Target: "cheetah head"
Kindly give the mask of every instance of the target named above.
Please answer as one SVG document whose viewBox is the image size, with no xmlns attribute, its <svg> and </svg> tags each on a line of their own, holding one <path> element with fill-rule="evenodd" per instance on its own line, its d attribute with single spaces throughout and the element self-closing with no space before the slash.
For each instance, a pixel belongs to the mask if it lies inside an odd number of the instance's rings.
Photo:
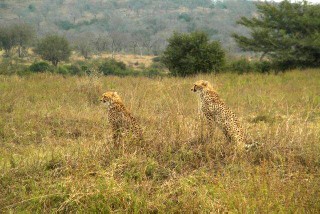
<svg viewBox="0 0 320 214">
<path fill-rule="evenodd" d="M 102 102 L 108 105 L 109 105 L 115 102 L 121 102 L 121 99 L 117 92 L 113 92 L 110 91 L 106 92 L 102 95 L 102 96 L 100 100 Z"/>
<path fill-rule="evenodd" d="M 207 81 L 201 80 L 199 80 L 195 82 L 193 88 L 192 86 L 191 91 L 196 92 L 201 92 L 205 89 L 207 88 L 211 88 L 211 86 L 209 82 Z"/>
</svg>

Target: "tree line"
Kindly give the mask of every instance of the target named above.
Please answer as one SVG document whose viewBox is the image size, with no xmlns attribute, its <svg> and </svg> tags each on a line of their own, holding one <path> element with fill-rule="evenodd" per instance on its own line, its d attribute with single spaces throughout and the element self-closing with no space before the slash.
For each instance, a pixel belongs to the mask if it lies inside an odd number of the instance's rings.
<svg viewBox="0 0 320 214">
<path fill-rule="evenodd" d="M 291 3 L 286 0 L 278 4 L 272 3 L 257 3 L 258 16 L 250 18 L 242 17 L 237 23 L 244 26 L 249 29 L 249 35 L 232 34 L 239 47 L 246 51 L 251 51 L 260 54 L 260 63 L 253 65 L 242 59 L 226 67 L 225 51 L 220 42 L 211 40 L 207 32 L 175 33 L 167 40 L 168 44 L 165 49 L 160 55 L 161 61 L 170 71 L 174 75 L 180 75 L 184 76 L 202 72 L 219 72 L 227 68 L 236 70 L 249 71 L 253 68 L 263 72 L 271 69 L 280 70 L 309 67 L 320 67 L 320 5 L 313 5 L 309 4 L 305 1 L 300 3 Z M 84 39 L 79 36 L 79 39 L 70 46 L 68 40 L 64 37 L 56 35 L 48 35 L 36 43 L 34 51 L 44 59 L 50 61 L 56 67 L 60 61 L 68 60 L 71 53 L 71 47 L 76 48 L 85 58 L 89 58 L 92 49 L 90 44 L 86 43 Z M 32 28 L 26 24 L 14 24 L 16 25 L 0 27 L 0 47 L 5 50 L 6 55 L 9 55 L 11 50 L 16 46 L 20 57 L 34 36 Z M 117 42 L 112 40 L 101 40 L 95 40 L 97 48 L 101 50 L 111 45 L 113 53 L 117 46 Z M 118 36 L 114 34 L 114 39 Z M 142 39 L 144 35 L 139 35 Z M 90 37 L 89 33 L 86 37 Z M 135 48 L 139 48 L 138 44 Z"/>
<path fill-rule="evenodd" d="M 59 0 L 43 0 L 39 1 L 35 0 L 21 1 L 2 0 L 2 7 L 0 4 L 0 25 L 15 22 L 24 22 L 30 24 L 38 37 L 46 36 L 48 32 L 54 32 L 60 35 L 65 35 L 71 43 L 75 42 L 77 46 L 85 43 L 84 51 L 90 50 L 94 51 L 98 51 L 102 48 L 111 52 L 123 52 L 137 54 L 146 54 L 157 55 L 165 50 L 167 43 L 167 39 L 171 36 L 174 31 L 189 33 L 196 31 L 204 31 L 208 34 L 210 39 L 219 40 L 227 50 L 234 53 L 240 51 L 231 37 L 231 32 L 246 32 L 245 28 L 234 24 L 239 16 L 250 16 L 255 13 L 255 6 L 253 2 L 245 0 L 226 0 L 222 1 L 200 0 L 127 0 L 123 1 L 113 0 L 79 0 L 75 1 Z M 77 40 L 82 40 L 81 44 Z"/>
</svg>

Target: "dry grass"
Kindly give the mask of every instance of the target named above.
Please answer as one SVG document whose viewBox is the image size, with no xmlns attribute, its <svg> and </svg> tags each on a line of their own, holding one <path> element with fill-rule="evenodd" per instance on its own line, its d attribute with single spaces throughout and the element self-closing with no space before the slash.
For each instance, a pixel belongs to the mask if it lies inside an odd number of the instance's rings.
<svg viewBox="0 0 320 214">
<path fill-rule="evenodd" d="M 4 51 L 2 50 L 0 50 L 0 64 L 2 61 L 2 56 L 4 55 Z"/>
<path fill-rule="evenodd" d="M 44 74 L 25 77 L 9 76 L 0 76 L 0 212 L 83 212 L 151 212 L 155 213 L 180 212 L 204 212 L 295 213 L 316 213 L 320 211 L 320 142 L 320 70 L 308 70 L 276 75 L 249 74 L 240 76 L 233 74 L 209 75 L 190 78 L 166 78 L 162 79 L 103 77 L 66 77 Z M 239 116 L 254 140 L 264 144 L 258 150 L 250 152 L 244 157 L 235 157 L 232 147 L 226 144 L 223 134 L 217 129 L 213 139 L 206 138 L 206 125 L 202 126 L 197 114 L 197 100 L 195 94 L 191 93 L 190 88 L 196 79 L 205 79 L 212 82 L 226 102 Z M 96 101 L 102 92 L 110 89 L 118 91 L 128 107 L 139 120 L 144 128 L 145 139 L 143 143 L 128 142 L 122 147 L 115 147 L 111 141 L 111 134 L 104 107 Z"/>
<path fill-rule="evenodd" d="M 100 60 L 114 58 L 115 60 L 120 61 L 124 63 L 135 70 L 142 70 L 151 66 L 153 62 L 153 58 L 155 58 L 156 57 L 152 55 L 124 54 L 117 53 L 113 55 L 110 53 L 103 52 L 103 53 L 96 54 L 90 55 L 91 59 L 102 59 Z M 27 65 L 31 65 L 33 61 L 41 61 L 42 59 L 34 53 L 32 49 L 28 49 L 28 57 L 26 58 L 21 58 L 21 59 L 16 56 L 15 55 L 15 59 L 11 59 L 12 64 L 13 63 L 18 63 L 14 61 L 20 60 L 19 63 L 22 64 Z M 72 64 L 77 61 L 85 61 L 86 59 L 82 56 L 75 52 L 72 52 L 70 59 L 68 62 L 61 62 L 60 65 L 63 64 Z M 4 54 L 4 50 L 0 51 L 0 64 L 3 60 L 2 59 Z M 18 50 L 13 49 L 11 54 L 15 54 Z"/>
<path fill-rule="evenodd" d="M 102 53 L 98 55 L 91 55 L 92 59 L 109 59 L 113 58 L 118 61 L 124 62 L 126 65 L 131 67 L 137 70 L 143 69 L 145 67 L 150 67 L 153 62 L 152 59 L 155 57 L 151 55 L 143 55 L 123 54 L 115 54 L 113 55 L 109 53 Z M 71 61 L 85 60 L 84 57 L 80 56 L 76 54 L 73 54 L 71 57 Z"/>
</svg>

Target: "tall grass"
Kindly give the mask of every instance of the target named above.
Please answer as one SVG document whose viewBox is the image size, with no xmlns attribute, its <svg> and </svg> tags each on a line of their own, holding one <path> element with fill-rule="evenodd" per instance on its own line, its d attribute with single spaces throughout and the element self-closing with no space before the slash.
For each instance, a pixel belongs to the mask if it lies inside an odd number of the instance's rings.
<svg viewBox="0 0 320 214">
<path fill-rule="evenodd" d="M 142 212 L 164 213 L 171 212 L 247 212 L 253 213 L 282 212 L 306 212 L 315 213 L 320 211 L 320 93 L 320 70 L 291 71 L 290 73 L 276 75 L 246 74 L 241 76 L 234 74 L 209 75 L 186 78 L 173 78 L 151 79 L 140 77 L 65 77 L 49 74 L 40 74 L 23 77 L 13 76 L 0 76 L 0 212 Z M 216 129 L 212 140 L 207 135 L 207 125 L 199 120 L 197 96 L 190 91 L 193 82 L 199 79 L 205 79 L 211 82 L 225 101 L 239 117 L 253 140 L 260 142 L 262 146 L 243 157 L 235 157 L 232 147 L 227 144 L 221 131 Z M 144 143 L 128 142 L 121 147 L 114 146 L 111 140 L 111 133 L 104 106 L 96 101 L 105 90 L 117 90 L 127 106 L 138 119 L 144 130 Z"/>
</svg>

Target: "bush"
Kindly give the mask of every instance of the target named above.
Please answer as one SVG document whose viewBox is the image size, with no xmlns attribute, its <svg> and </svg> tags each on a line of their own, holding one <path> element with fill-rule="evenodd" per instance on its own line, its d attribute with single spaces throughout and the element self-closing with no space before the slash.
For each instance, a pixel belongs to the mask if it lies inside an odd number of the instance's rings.
<svg viewBox="0 0 320 214">
<path fill-rule="evenodd" d="M 161 57 L 159 56 L 155 57 L 151 60 L 154 62 L 161 62 Z"/>
<path fill-rule="evenodd" d="M 25 65 L 19 62 L 13 60 L 9 58 L 4 58 L 6 59 L 2 59 L 2 61 L 0 65 L 0 75 L 13 75 L 15 74 L 20 75 L 24 75 L 29 73 L 28 70 L 28 66 Z"/>
<path fill-rule="evenodd" d="M 59 74 L 61 74 L 65 75 L 69 74 L 69 70 L 68 70 L 67 66 L 59 66 L 56 70 L 55 72 Z"/>
<path fill-rule="evenodd" d="M 142 70 L 146 68 L 145 64 L 143 63 L 139 63 L 141 64 L 138 64 L 137 68 L 139 69 L 143 69 Z"/>
<path fill-rule="evenodd" d="M 192 19 L 190 15 L 186 13 L 183 13 L 179 15 L 178 18 L 180 20 L 184 20 L 186 22 L 190 22 Z"/>
<path fill-rule="evenodd" d="M 59 21 L 55 23 L 60 29 L 65 30 L 69 30 L 75 28 L 75 25 L 72 23 L 68 21 Z"/>
<path fill-rule="evenodd" d="M 150 67 L 153 69 L 155 69 L 164 70 L 166 66 L 164 64 L 162 61 L 162 58 L 158 56 L 156 58 L 155 56 L 152 60 L 153 63 L 152 63 Z"/>
<path fill-rule="evenodd" d="M 225 54 L 221 47 L 220 43 L 214 41 L 210 42 L 207 34 L 202 32 L 196 32 L 189 34 L 184 34 L 176 33 L 168 40 L 169 44 L 166 49 L 164 53 L 162 58 L 162 62 L 166 65 L 172 74 L 176 76 L 185 76 L 200 73 L 217 72 L 223 69 L 224 64 Z"/>
<path fill-rule="evenodd" d="M 150 67 L 153 69 L 165 70 L 163 69 L 165 69 L 165 65 L 163 63 L 159 62 L 156 62 L 152 63 Z"/>
<path fill-rule="evenodd" d="M 279 59 L 281 60 L 273 60 L 272 63 L 274 68 L 276 72 L 287 71 L 285 70 L 300 69 L 304 69 L 309 68 L 316 67 L 318 66 L 314 66 L 310 63 L 309 65 L 303 64 L 305 63 L 295 61 L 287 60 L 283 60 Z"/>
<path fill-rule="evenodd" d="M 253 66 L 250 62 L 250 61 L 244 58 L 241 59 L 237 60 L 236 60 L 230 63 L 229 68 L 232 71 L 239 72 L 237 73 L 241 74 L 252 71 L 254 70 Z"/>
<path fill-rule="evenodd" d="M 73 65 L 68 65 L 64 67 L 68 70 L 68 72 L 69 74 L 74 75 L 82 75 L 83 73 L 80 67 L 80 66 L 72 64 Z"/>
<path fill-rule="evenodd" d="M 146 77 L 152 78 L 160 76 L 163 76 L 163 73 L 157 69 L 153 68 L 151 68 L 142 72 L 142 75 Z"/>
<path fill-rule="evenodd" d="M 29 11 L 31 12 L 35 12 L 36 10 L 36 8 L 34 4 L 30 4 L 28 7 Z"/>
<path fill-rule="evenodd" d="M 79 75 L 77 76 L 85 75 L 89 70 L 88 65 L 82 64 L 74 64 L 70 65 L 64 66 L 68 71 L 69 74 L 74 75 Z"/>
<path fill-rule="evenodd" d="M 42 61 L 43 62 L 35 62 L 31 65 L 29 66 L 29 70 L 32 72 L 44 72 L 49 71 L 51 66 L 46 62 Z"/>
<path fill-rule="evenodd" d="M 254 65 L 254 70 L 257 72 L 262 73 L 266 73 L 270 72 L 273 67 L 272 63 L 268 61 L 262 61 L 260 62 L 255 62 Z"/>
<path fill-rule="evenodd" d="M 241 59 L 233 61 L 226 67 L 226 70 L 232 71 L 241 74 L 254 71 L 255 72 L 262 73 L 266 73 L 270 71 L 274 67 L 272 63 L 268 61 L 259 61 L 251 62 L 248 60 L 244 58 L 241 58 Z"/>
<path fill-rule="evenodd" d="M 99 71 L 100 71 L 105 75 L 120 75 L 122 76 L 126 74 L 127 73 L 127 69 L 125 63 L 118 61 L 117 61 L 113 59 L 107 59 L 106 61 L 99 66 Z"/>
</svg>

